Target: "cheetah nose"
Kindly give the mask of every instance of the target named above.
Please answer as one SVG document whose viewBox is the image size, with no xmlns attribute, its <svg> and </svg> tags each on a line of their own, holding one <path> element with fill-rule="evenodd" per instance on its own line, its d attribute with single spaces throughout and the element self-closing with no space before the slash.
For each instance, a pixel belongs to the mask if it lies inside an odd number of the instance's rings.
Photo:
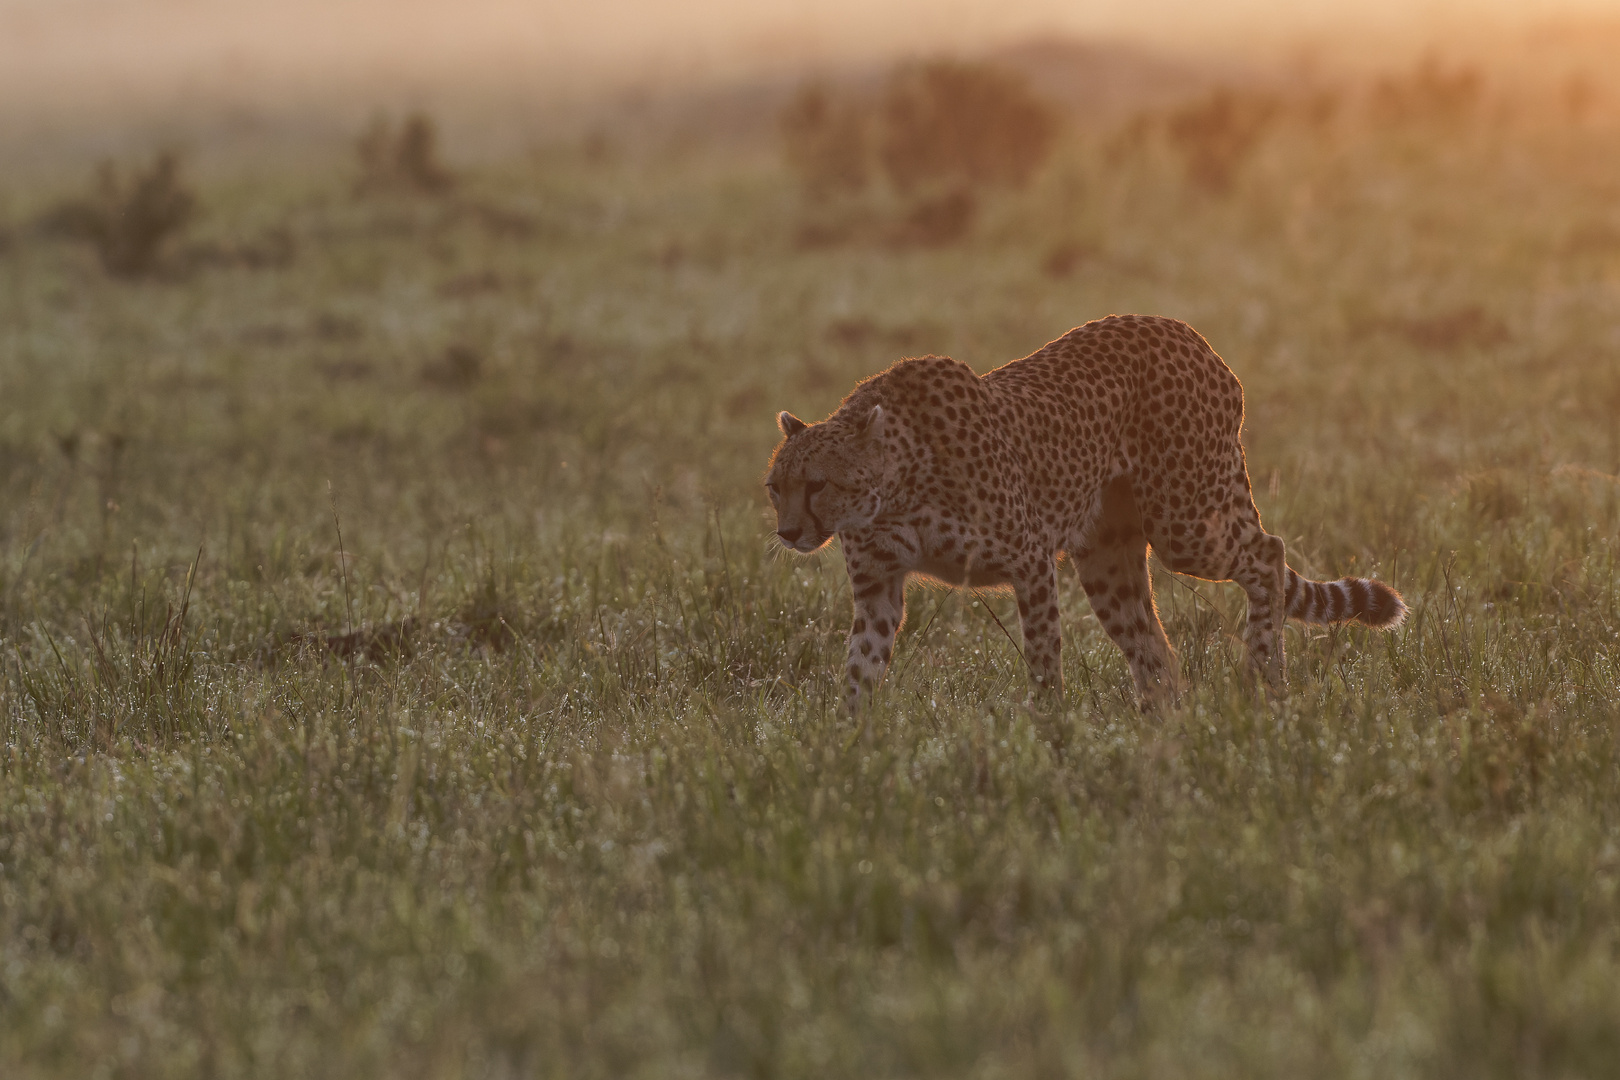
<svg viewBox="0 0 1620 1080">
<path fill-rule="evenodd" d="M 777 536 L 787 545 L 792 547 L 802 534 L 802 529 L 795 529 L 793 530 L 778 530 Z"/>
</svg>

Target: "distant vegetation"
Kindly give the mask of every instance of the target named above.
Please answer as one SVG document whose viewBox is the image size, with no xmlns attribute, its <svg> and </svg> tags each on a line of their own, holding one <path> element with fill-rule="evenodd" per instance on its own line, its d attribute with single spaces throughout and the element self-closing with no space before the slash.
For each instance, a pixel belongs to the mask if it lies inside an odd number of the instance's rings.
<svg viewBox="0 0 1620 1080">
<path fill-rule="evenodd" d="M 784 158 L 811 207 L 801 234 L 809 247 L 872 238 L 898 246 L 952 244 L 967 235 L 989 193 L 1023 191 L 1052 159 L 1066 121 L 1076 128 L 1067 154 L 1088 146 L 1113 168 L 1165 154 L 1175 160 L 1188 189 L 1214 197 L 1227 197 L 1266 142 L 1286 129 L 1329 142 L 1350 128 L 1394 131 L 1420 124 L 1455 128 L 1478 122 L 1488 86 L 1480 70 L 1427 55 L 1407 71 L 1387 74 L 1360 85 L 1283 86 L 1258 80 L 1248 84 L 1217 83 L 1176 103 L 1141 109 L 1105 129 L 1038 92 L 1018 68 L 999 63 L 939 59 L 896 66 L 876 89 L 812 81 L 802 85 L 777 118 Z M 1560 94 L 1569 116 L 1585 115 L 1598 95 L 1589 78 L 1568 79 Z M 1049 65 L 1063 53 L 1032 51 Z"/>
<path fill-rule="evenodd" d="M 869 185 L 874 171 L 872 117 L 860 102 L 836 97 L 825 83 L 815 82 L 804 85 L 781 113 L 780 124 L 786 160 L 812 199 L 824 199 L 832 195 L 861 192 Z"/>
<path fill-rule="evenodd" d="M 1484 79 L 1481 72 L 1466 65 L 1447 67 L 1435 54 L 1428 54 L 1409 72 L 1380 77 L 1372 87 L 1370 105 L 1374 118 L 1386 124 L 1419 121 L 1443 121 L 1456 122 L 1465 119 L 1479 106 L 1484 91 Z"/>
<path fill-rule="evenodd" d="M 410 113 L 398 125 L 382 114 L 375 118 L 357 138 L 355 146 L 360 172 L 357 188 L 362 191 L 404 190 L 427 194 L 444 194 L 455 185 L 455 177 L 440 159 L 438 128 L 431 117 L 420 111 Z"/>
<path fill-rule="evenodd" d="M 891 76 L 882 101 L 878 157 L 885 173 L 900 191 L 908 193 L 928 184 L 953 184 L 974 187 L 1023 187 L 1050 156 L 1059 125 L 1055 108 L 1035 95 L 1016 73 L 985 64 L 941 60 L 901 67 Z"/>
<path fill-rule="evenodd" d="M 105 162 L 97 172 L 92 193 L 61 202 L 46 218 L 47 227 L 60 235 L 89 241 L 95 248 L 106 271 L 116 277 L 140 277 L 156 272 L 164 255 L 197 211 L 197 197 L 182 177 L 179 156 L 173 152 L 160 152 L 145 166 L 126 171 L 113 162 Z"/>
<path fill-rule="evenodd" d="M 863 192 L 876 177 L 883 177 L 904 202 L 899 221 L 881 231 L 891 242 L 929 246 L 962 239 L 978 212 L 978 191 L 996 187 L 1022 188 L 1051 155 L 1060 122 L 1053 106 L 1033 93 L 1016 74 L 986 63 L 937 60 L 896 67 L 877 100 L 833 93 L 824 83 L 807 83 L 785 109 L 780 122 L 786 158 L 812 200 Z"/>
<path fill-rule="evenodd" d="M 1261 149 L 1266 139 L 1289 127 L 1329 142 L 1347 129 L 1391 133 L 1417 125 L 1456 129 L 1475 121 L 1486 89 L 1482 72 L 1465 65 L 1447 66 L 1430 53 L 1408 71 L 1384 75 L 1361 87 L 1309 87 L 1290 90 L 1262 85 L 1243 87 L 1219 85 L 1201 97 L 1167 109 L 1138 112 L 1106 139 L 1109 158 L 1117 162 L 1143 152 L 1154 140 L 1162 140 L 1180 160 L 1188 186 L 1215 196 L 1228 194 L 1248 161 Z"/>
<path fill-rule="evenodd" d="M 1192 184 L 1214 193 L 1223 193 L 1230 188 L 1235 171 L 1252 152 L 1279 111 L 1278 101 L 1268 95 L 1235 93 L 1225 87 L 1215 91 L 1206 99 L 1175 110 L 1165 120 L 1166 132 L 1185 159 L 1187 176 Z"/>
</svg>

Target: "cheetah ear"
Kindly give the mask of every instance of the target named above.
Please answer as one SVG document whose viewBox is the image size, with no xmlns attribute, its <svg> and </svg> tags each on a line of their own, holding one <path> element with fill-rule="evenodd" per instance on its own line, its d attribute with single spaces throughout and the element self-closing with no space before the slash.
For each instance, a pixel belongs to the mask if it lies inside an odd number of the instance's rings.
<svg viewBox="0 0 1620 1080">
<path fill-rule="evenodd" d="M 807 428 L 807 424 L 789 412 L 783 411 L 778 414 L 777 422 L 784 436 L 790 437 Z"/>
<path fill-rule="evenodd" d="M 874 405 L 861 424 L 858 430 L 863 437 L 876 439 L 881 437 L 886 422 L 886 413 L 881 405 Z"/>
</svg>

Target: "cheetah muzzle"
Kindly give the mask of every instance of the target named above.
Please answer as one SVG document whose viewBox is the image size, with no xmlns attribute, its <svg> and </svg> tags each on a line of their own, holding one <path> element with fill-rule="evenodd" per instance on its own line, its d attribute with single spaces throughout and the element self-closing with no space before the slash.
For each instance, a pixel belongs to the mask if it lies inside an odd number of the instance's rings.
<svg viewBox="0 0 1620 1080">
<path fill-rule="evenodd" d="M 959 361 L 933 356 L 905 359 L 859 384 L 825 422 L 807 424 L 785 411 L 777 418 L 784 438 L 773 454 L 766 485 L 777 514 L 777 537 L 788 548 L 807 555 L 839 536 L 855 598 L 847 662 L 847 708 L 857 714 L 888 668 L 896 633 L 905 619 L 905 580 L 916 574 L 958 587 L 1011 587 L 1017 598 L 1025 654 L 1040 698 L 1054 702 L 1063 692 L 1056 564 L 1063 553 L 1074 563 L 1096 616 L 1129 661 L 1139 699 L 1149 708 L 1180 693 L 1175 659 L 1156 610 L 1147 563 L 1150 547 L 1164 567 L 1179 574 L 1240 584 L 1250 602 L 1245 637 L 1250 667 L 1279 692 L 1284 686 L 1283 619 L 1317 623 L 1357 622 L 1380 630 L 1398 626 L 1408 610 L 1398 593 L 1380 582 L 1354 577 L 1323 583 L 1304 579 L 1287 565 L 1283 539 L 1265 532 L 1254 504 L 1242 447 L 1243 393 L 1239 380 L 1196 331 L 1173 318 L 1110 316 L 1078 327 L 1033 354 L 980 376 Z"/>
</svg>

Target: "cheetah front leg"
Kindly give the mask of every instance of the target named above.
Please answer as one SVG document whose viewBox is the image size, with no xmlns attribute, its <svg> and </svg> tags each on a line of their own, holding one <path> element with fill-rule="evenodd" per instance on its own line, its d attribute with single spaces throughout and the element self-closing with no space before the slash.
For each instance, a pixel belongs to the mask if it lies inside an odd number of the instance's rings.
<svg viewBox="0 0 1620 1080">
<path fill-rule="evenodd" d="M 1056 562 L 1051 555 L 1034 556 L 1016 570 L 1013 581 L 1020 616 L 1025 658 L 1035 685 L 1035 697 L 1044 708 L 1053 708 L 1061 704 L 1063 687 L 1061 663 L 1061 632 L 1057 599 Z"/>
<path fill-rule="evenodd" d="M 854 616 L 849 635 L 846 692 L 846 707 L 850 717 L 858 717 L 882 680 L 891 659 L 895 637 L 904 619 L 904 590 L 906 574 L 892 554 L 880 548 L 871 550 L 852 544 L 846 546 L 846 561 L 854 599 Z"/>
</svg>

